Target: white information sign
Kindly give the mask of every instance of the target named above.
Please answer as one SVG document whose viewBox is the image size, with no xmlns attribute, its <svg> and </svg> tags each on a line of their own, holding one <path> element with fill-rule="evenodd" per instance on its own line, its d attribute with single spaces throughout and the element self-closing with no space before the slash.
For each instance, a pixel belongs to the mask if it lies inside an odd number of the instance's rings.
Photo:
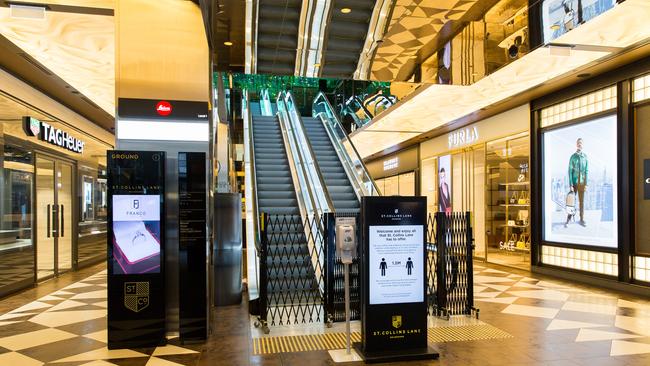
<svg viewBox="0 0 650 366">
<path fill-rule="evenodd" d="M 422 225 L 393 225 L 389 226 L 369 226 L 369 305 L 424 302 L 424 298 L 423 227 Z"/>
</svg>

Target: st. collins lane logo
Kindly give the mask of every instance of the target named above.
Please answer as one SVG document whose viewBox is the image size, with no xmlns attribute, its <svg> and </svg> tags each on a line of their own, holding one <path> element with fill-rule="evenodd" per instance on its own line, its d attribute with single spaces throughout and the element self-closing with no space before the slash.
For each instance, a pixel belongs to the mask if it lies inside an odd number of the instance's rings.
<svg viewBox="0 0 650 366">
<path fill-rule="evenodd" d="M 399 213 L 399 209 L 394 209 L 393 213 L 380 214 L 382 215 L 379 216 L 382 218 L 390 219 L 395 221 L 399 221 L 405 218 L 412 218 L 412 214 L 401 214 Z"/>
</svg>

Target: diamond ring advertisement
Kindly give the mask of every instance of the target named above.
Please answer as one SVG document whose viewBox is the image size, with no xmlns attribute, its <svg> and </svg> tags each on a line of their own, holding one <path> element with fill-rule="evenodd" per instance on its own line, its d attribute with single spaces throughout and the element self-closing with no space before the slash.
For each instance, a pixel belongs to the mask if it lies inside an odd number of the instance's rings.
<svg viewBox="0 0 650 366">
<path fill-rule="evenodd" d="M 113 195 L 113 260 L 119 272 L 125 274 L 159 273 L 161 260 L 160 231 L 160 195 Z"/>
</svg>

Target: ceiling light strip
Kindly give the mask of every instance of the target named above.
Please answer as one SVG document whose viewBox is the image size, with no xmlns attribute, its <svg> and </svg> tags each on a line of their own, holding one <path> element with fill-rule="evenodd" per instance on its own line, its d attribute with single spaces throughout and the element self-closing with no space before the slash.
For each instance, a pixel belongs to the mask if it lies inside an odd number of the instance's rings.
<svg viewBox="0 0 650 366">
<path fill-rule="evenodd" d="M 257 0 L 246 0 L 245 13 L 246 11 L 245 22 L 245 73 L 248 74 L 256 73 L 257 62 L 256 57 L 256 50 L 257 44 L 256 40 L 257 36 L 258 12 L 258 8 L 259 4 Z"/>
<path fill-rule="evenodd" d="M 304 0 L 301 10 L 301 16 L 299 26 L 298 46 L 296 56 L 295 76 L 319 77 L 321 68 L 326 28 L 329 24 L 329 14 L 331 10 L 332 0 Z"/>
<path fill-rule="evenodd" d="M 395 4 L 395 0 L 382 0 L 377 2 L 374 9 L 370 20 L 367 34 L 362 51 L 359 56 L 359 60 L 353 78 L 357 80 L 362 80 L 369 79 L 373 59 L 376 51 L 388 28 L 391 13 Z"/>
</svg>

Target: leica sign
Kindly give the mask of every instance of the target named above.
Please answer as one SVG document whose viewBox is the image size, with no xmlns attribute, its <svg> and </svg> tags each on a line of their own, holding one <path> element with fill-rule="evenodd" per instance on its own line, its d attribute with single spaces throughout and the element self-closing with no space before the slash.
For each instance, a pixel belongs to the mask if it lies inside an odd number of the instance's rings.
<svg viewBox="0 0 650 366">
<path fill-rule="evenodd" d="M 167 116 L 171 114 L 172 110 L 172 107 L 170 103 L 166 101 L 161 101 L 157 103 L 156 107 L 156 111 L 159 115 L 163 116 Z"/>
</svg>

